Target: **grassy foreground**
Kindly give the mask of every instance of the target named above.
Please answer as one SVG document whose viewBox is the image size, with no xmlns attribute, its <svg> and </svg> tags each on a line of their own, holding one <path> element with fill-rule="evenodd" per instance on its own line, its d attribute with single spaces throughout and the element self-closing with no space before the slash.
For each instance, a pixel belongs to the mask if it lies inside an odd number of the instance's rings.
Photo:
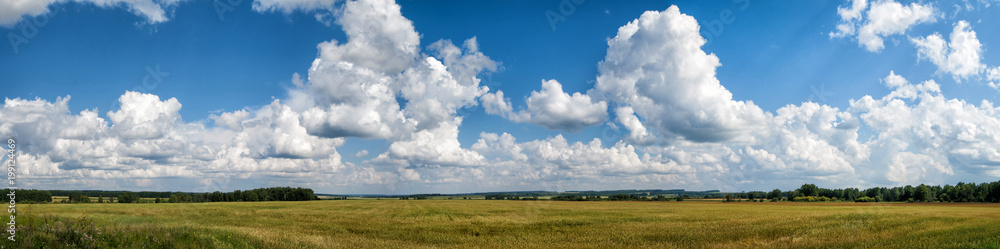
<svg viewBox="0 0 1000 249">
<path fill-rule="evenodd" d="M 606 202 L 509 201 L 463 200 L 345 200 L 340 201 L 162 204 L 53 204 L 19 205 L 18 244 L 12 244 L 4 237 L 3 247 L 115 247 L 126 246 L 146 248 L 205 247 L 234 248 L 257 247 L 269 248 L 416 247 L 481 247 L 581 248 L 633 247 L 682 248 L 805 247 L 1000 248 L 1000 204 L 922 204 L 786 203 L 653 202 Z"/>
</svg>

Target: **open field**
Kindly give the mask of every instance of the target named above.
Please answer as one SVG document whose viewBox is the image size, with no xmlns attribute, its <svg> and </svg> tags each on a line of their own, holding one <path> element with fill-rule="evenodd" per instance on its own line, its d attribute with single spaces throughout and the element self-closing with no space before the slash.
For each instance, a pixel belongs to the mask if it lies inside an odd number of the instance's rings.
<svg viewBox="0 0 1000 249">
<path fill-rule="evenodd" d="M 572 248 L 643 247 L 691 248 L 795 247 L 1000 248 L 1000 204 L 867 204 L 845 203 L 736 203 L 702 202 L 610 202 L 446 200 L 342 200 L 337 201 L 155 204 L 50 204 L 18 205 L 20 217 L 34 216 L 32 222 L 19 218 L 19 224 L 67 227 L 49 230 L 93 240 L 93 245 L 128 245 L 132 243 L 148 243 L 142 247 L 175 246 L 239 248 L 248 247 L 284 248 L 399 247 L 549 247 Z M 63 235 L 31 235 L 36 229 L 20 229 L 17 237 L 23 240 L 67 236 Z M 130 236 L 134 238 L 103 243 L 101 236 Z M 63 225 L 87 216 L 79 227 Z M 94 229 L 85 228 L 92 221 Z M 58 218 L 41 218 L 49 214 Z"/>
</svg>

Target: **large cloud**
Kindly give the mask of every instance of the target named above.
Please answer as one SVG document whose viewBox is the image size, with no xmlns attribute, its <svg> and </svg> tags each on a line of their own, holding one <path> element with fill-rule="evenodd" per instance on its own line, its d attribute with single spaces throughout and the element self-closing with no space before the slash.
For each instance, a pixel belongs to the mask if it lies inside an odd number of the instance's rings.
<svg viewBox="0 0 1000 249">
<path fill-rule="evenodd" d="M 829 33 L 831 38 L 847 37 L 857 35 L 858 44 L 871 52 L 880 52 L 884 47 L 884 38 L 893 35 L 903 34 L 913 26 L 919 24 L 936 22 L 936 11 L 931 4 L 924 4 L 912 3 L 907 6 L 891 0 L 880 0 L 870 4 L 870 9 L 867 0 L 855 0 L 847 7 L 838 7 L 838 14 L 841 18 L 841 23 L 836 26 L 836 30 Z"/>
<path fill-rule="evenodd" d="M 121 109 L 108 112 L 111 123 L 99 117 L 96 110 L 85 110 L 75 115 L 68 111 L 69 97 L 57 99 L 54 103 L 41 100 L 7 99 L 0 113 L 0 136 L 17 139 L 19 171 L 25 175 L 26 186 L 49 187 L 75 186 L 60 184 L 68 179 L 79 178 L 93 179 L 97 182 L 80 182 L 103 188 L 132 187 L 146 188 L 149 179 L 215 179 L 222 177 L 246 178 L 251 175 L 276 176 L 292 173 L 312 172 L 314 176 L 331 174 L 345 168 L 348 173 L 358 171 L 351 165 L 342 163 L 335 148 L 343 144 L 344 140 L 324 138 L 309 135 L 299 123 L 299 115 L 277 101 L 252 112 L 241 110 L 215 116 L 219 128 L 207 128 L 199 122 L 187 123 L 180 118 L 178 111 L 181 105 L 176 99 L 161 100 L 156 95 L 127 92 L 120 97 Z"/>
<path fill-rule="evenodd" d="M 698 23 L 690 16 L 682 14 L 675 5 L 662 12 L 648 11 L 638 19 L 620 28 L 617 36 L 609 41 L 608 53 L 599 66 L 598 83 L 589 95 L 601 97 L 620 107 L 615 108 L 616 121 L 628 131 L 623 140 L 646 146 L 644 150 L 652 156 L 663 157 L 662 161 L 701 169 L 698 178 L 720 178 L 726 180 L 717 184 L 731 186 L 750 184 L 760 185 L 769 179 L 808 179 L 812 181 L 833 182 L 837 179 L 852 179 L 857 175 L 854 166 L 867 160 L 869 155 L 869 147 L 857 141 L 860 124 L 855 115 L 832 107 L 811 103 L 783 107 L 774 114 L 764 111 L 749 101 L 736 101 L 715 76 L 715 71 L 721 64 L 715 55 L 704 52 L 701 47 L 706 41 L 700 36 Z M 839 180 L 838 184 L 851 183 Z"/>
<path fill-rule="evenodd" d="M 309 133 L 324 137 L 354 137 L 397 140 L 406 139 L 414 132 L 437 127 L 439 123 L 450 122 L 459 109 L 477 105 L 477 98 L 489 91 L 477 77 L 481 72 L 497 70 L 498 64 L 481 53 L 474 37 L 468 40 L 459 48 L 446 39 L 429 45 L 429 49 L 436 57 L 420 55 L 419 34 L 415 31 L 411 21 L 402 16 L 398 5 L 387 1 L 352 1 L 346 3 L 337 20 L 348 36 L 348 42 L 341 45 L 335 40 L 318 45 L 320 52 L 309 69 L 308 80 L 290 91 L 288 103 L 293 109 L 302 113 L 303 124 Z M 406 100 L 404 105 L 398 102 L 397 97 Z"/>
<path fill-rule="evenodd" d="M 599 74 L 594 91 L 588 94 L 602 96 L 609 100 L 632 107 L 635 114 L 644 119 L 646 126 L 658 128 L 661 132 L 695 141 L 710 142 L 728 141 L 757 128 L 765 122 L 766 117 L 761 109 L 749 101 L 734 101 L 731 93 L 723 87 L 715 76 L 717 67 L 721 66 L 718 58 L 700 49 L 707 42 L 699 33 L 699 25 L 693 17 L 681 13 L 675 5 L 662 12 L 647 11 L 639 18 L 620 28 L 617 35 L 608 41 L 607 57 L 599 64 Z"/>
<path fill-rule="evenodd" d="M 884 82 L 893 90 L 890 94 L 878 99 L 868 96 L 851 102 L 852 112 L 858 113 L 863 122 L 877 134 L 874 141 L 870 141 L 873 157 L 870 163 L 876 167 L 884 167 L 889 164 L 888 172 L 891 176 L 888 180 L 896 182 L 919 183 L 923 180 L 944 184 L 945 176 L 962 172 L 966 174 L 977 175 L 985 174 L 994 177 L 1000 177 L 1000 108 L 994 107 L 992 102 L 984 100 L 976 105 L 957 99 L 946 99 L 941 93 L 938 84 L 931 80 L 918 84 L 912 84 L 891 72 Z M 913 174 L 912 165 L 916 163 L 921 163 L 935 169 L 933 175 Z"/>
<path fill-rule="evenodd" d="M 416 63 L 419 50 L 419 35 L 414 29 L 411 21 L 401 16 L 399 5 L 384 1 L 354 1 L 346 3 L 337 21 L 348 36 L 348 42 L 342 45 L 335 40 L 318 44 L 319 55 L 313 62 L 309 70 L 308 81 L 304 87 L 291 90 L 289 104 L 297 111 L 302 112 L 304 124 L 309 133 L 327 137 L 341 137 L 388 138 L 397 134 L 411 123 L 404 116 L 396 100 L 397 90 L 394 85 L 397 75 Z"/>
<path fill-rule="evenodd" d="M 3 123 L 0 127 L 0 137 L 16 138 L 23 165 L 29 166 L 21 168 L 29 178 L 42 178 L 79 176 L 99 179 L 116 178 L 138 178 L 184 176 L 190 176 L 194 174 L 188 167 L 175 165 L 200 161 L 211 158 L 211 151 L 192 144 L 189 137 L 199 132 L 197 125 L 178 125 L 174 117 L 179 106 L 175 101 L 160 101 L 154 96 L 128 92 L 120 98 L 122 110 L 109 113 L 114 123 L 109 127 L 109 123 L 98 116 L 96 110 L 85 110 L 74 116 L 68 110 L 69 97 L 59 98 L 53 103 L 38 99 L 34 100 L 7 99 L 0 113 Z M 146 114 L 132 110 L 157 109 Z"/>
<path fill-rule="evenodd" d="M 430 46 L 437 56 L 417 61 L 397 75 L 378 74 L 381 98 L 375 103 L 396 103 L 388 97 L 393 91 L 408 102 L 401 109 L 400 124 L 388 125 L 395 135 L 387 137 L 392 143 L 386 152 L 365 163 L 376 167 L 387 166 L 403 181 L 430 183 L 440 182 L 457 183 L 473 181 L 485 184 L 536 184 L 540 181 L 593 181 L 597 179 L 612 179 L 626 182 L 647 181 L 653 179 L 718 186 L 762 183 L 766 179 L 782 178 L 792 180 L 805 178 L 829 182 L 839 178 L 853 178 L 856 173 L 853 165 L 868 160 L 869 148 L 857 141 L 858 120 L 850 113 L 812 103 L 781 108 L 777 115 L 764 112 L 751 102 L 736 101 L 714 76 L 719 58 L 700 50 L 705 40 L 699 36 L 697 21 L 672 7 L 663 12 L 649 12 L 619 30 L 619 35 L 610 41 L 607 58 L 601 64 L 597 87 L 587 94 L 564 92 L 560 83 L 554 80 L 543 81 L 542 89 L 526 96 L 526 110 L 515 111 L 500 90 L 488 94 L 475 77 L 480 71 L 495 68 L 496 64 L 478 52 L 474 38 L 464 44 L 465 52 L 445 40 Z M 604 122 L 609 104 L 620 105 L 614 110 L 618 120 L 629 132 L 628 138 L 605 149 L 600 141 L 570 143 L 561 136 L 519 143 L 509 134 L 482 133 L 480 140 L 469 149 L 463 148 L 457 139 L 460 121 L 454 110 L 476 104 L 477 97 L 487 112 L 503 116 L 513 121 L 535 123 L 551 129 L 571 131 Z M 311 70 L 306 89 L 323 82 L 311 82 L 319 76 L 340 77 L 347 74 L 317 73 Z M 318 100 L 346 92 L 372 93 L 347 89 L 314 96 L 301 94 Z M 336 82 L 348 87 L 365 86 L 370 80 Z M 503 177 L 501 181 L 482 180 L 490 175 Z M 645 145 L 641 152 L 627 142 Z M 364 94 L 343 94 L 362 100 Z M 303 118 L 310 128 L 308 113 Z M 292 106 L 298 100 L 293 93 Z M 717 179 L 707 183 L 702 179 Z"/>
<path fill-rule="evenodd" d="M 308 134 L 330 138 L 357 137 L 367 139 L 385 139 L 391 143 L 387 151 L 365 163 L 378 167 L 391 166 L 400 179 L 414 181 L 421 180 L 421 174 L 413 168 L 458 167 L 483 166 L 484 157 L 475 152 L 464 149 L 458 141 L 458 128 L 462 119 L 457 116 L 460 109 L 478 105 L 478 99 L 490 89 L 480 85 L 479 75 L 484 72 L 498 70 L 499 64 L 480 52 L 476 37 L 466 40 L 460 48 L 448 40 L 440 40 L 429 45 L 427 50 L 432 56 L 420 54 L 419 34 L 414 29 L 411 22 L 400 14 L 398 5 L 388 1 L 352 1 L 345 4 L 337 20 L 348 36 L 348 42 L 341 45 L 336 41 L 325 42 L 319 45 L 320 53 L 311 66 L 307 81 L 302 82 L 296 75 L 293 79 L 297 87 L 290 90 L 288 104 L 295 112 L 301 112 L 302 123 Z"/>
</svg>

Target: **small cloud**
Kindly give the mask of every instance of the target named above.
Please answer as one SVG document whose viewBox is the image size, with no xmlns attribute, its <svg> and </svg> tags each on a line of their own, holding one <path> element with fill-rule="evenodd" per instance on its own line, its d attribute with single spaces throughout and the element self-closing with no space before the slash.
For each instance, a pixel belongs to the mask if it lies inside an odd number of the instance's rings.
<svg viewBox="0 0 1000 249">
<path fill-rule="evenodd" d="M 841 18 L 840 23 L 836 25 L 836 30 L 829 33 L 830 38 L 839 38 L 856 36 L 859 45 L 871 52 L 879 53 L 884 47 L 884 38 L 894 35 L 903 35 L 913 26 L 925 23 L 933 23 L 937 21 L 935 16 L 937 12 L 931 3 L 924 5 L 913 3 L 906 5 L 893 1 L 880 1 L 869 4 L 864 0 L 853 0 L 849 6 L 838 7 L 838 14 Z"/>
<path fill-rule="evenodd" d="M 134 14 L 141 17 L 145 18 L 149 24 L 155 24 L 169 21 L 169 15 L 181 0 L 175 1 L 156 1 L 148 0 L 126 1 L 109 1 L 87 0 L 79 0 L 78 2 L 90 3 L 102 8 L 115 8 L 124 7 Z M 0 1 L 0 26 L 11 27 L 22 21 L 24 17 L 35 17 L 48 14 L 50 10 L 54 9 L 53 5 L 63 4 L 68 1 L 54 0 L 41 0 L 39 1 L 26 1 L 22 2 L 14 1 Z"/>
<path fill-rule="evenodd" d="M 922 38 L 910 38 L 918 50 L 918 58 L 922 60 L 928 60 L 938 67 L 938 72 L 942 72 L 951 74 L 956 82 L 960 82 L 964 79 L 968 79 L 974 76 L 979 76 L 982 71 L 986 70 L 988 79 L 990 73 L 986 66 L 981 63 L 982 53 L 982 45 L 976 36 L 976 32 L 972 30 L 969 23 L 963 20 L 955 24 L 953 31 L 950 36 L 950 41 L 945 41 L 944 37 L 938 33 L 933 34 Z"/>
<path fill-rule="evenodd" d="M 537 124 L 551 130 L 560 130 L 570 132 L 577 132 L 587 127 L 602 123 L 607 117 L 607 101 L 594 101 L 591 96 L 577 92 L 572 94 L 564 92 L 561 84 L 555 80 L 544 80 L 541 91 L 533 91 L 526 100 L 527 109 L 507 115 L 508 119 L 516 122 Z M 504 108 L 495 107 L 491 109 L 503 109 L 510 110 L 509 103 L 498 105 Z M 502 93 L 498 93 L 498 99 L 502 99 Z"/>
<path fill-rule="evenodd" d="M 365 157 L 369 155 L 369 152 L 366 150 L 360 150 L 362 151 L 358 151 L 355 155 L 355 157 L 362 158 L 360 157 Z"/>
</svg>

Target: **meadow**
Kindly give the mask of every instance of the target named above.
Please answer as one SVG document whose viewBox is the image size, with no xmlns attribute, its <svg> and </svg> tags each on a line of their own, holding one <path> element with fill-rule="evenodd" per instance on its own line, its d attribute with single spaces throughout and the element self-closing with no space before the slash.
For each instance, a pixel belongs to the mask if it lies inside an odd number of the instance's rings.
<svg viewBox="0 0 1000 249">
<path fill-rule="evenodd" d="M 842 203 L 822 203 L 756 202 L 726 203 L 710 201 L 661 202 L 454 200 L 376 200 L 367 199 L 293 202 L 241 202 L 130 204 L 18 204 L 19 219 L 18 241 L 15 245 L 4 239 L 4 248 L 43 247 L 240 248 L 328 248 L 387 247 L 426 248 L 434 247 L 519 248 L 734 248 L 757 247 L 778 248 L 827 247 L 954 248 L 1000 248 L 1000 205 L 973 203 L 964 204 Z"/>
</svg>

